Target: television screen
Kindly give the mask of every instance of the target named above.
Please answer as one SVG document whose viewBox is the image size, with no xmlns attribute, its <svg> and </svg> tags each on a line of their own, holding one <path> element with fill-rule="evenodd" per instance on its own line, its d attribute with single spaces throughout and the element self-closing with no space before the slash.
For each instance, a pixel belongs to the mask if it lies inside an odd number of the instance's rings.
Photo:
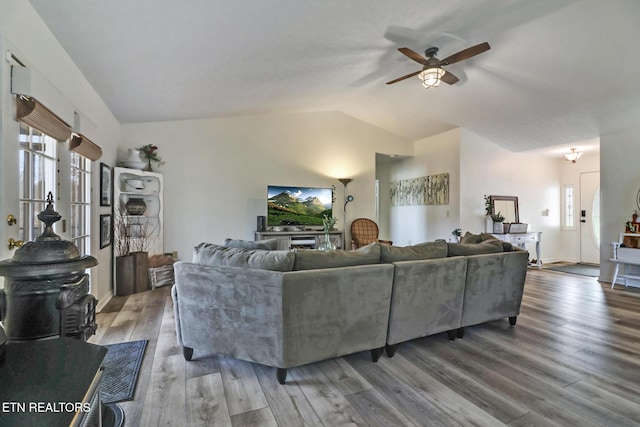
<svg viewBox="0 0 640 427">
<path fill-rule="evenodd" d="M 267 223 L 269 226 L 296 225 L 322 225 L 323 213 L 331 218 L 332 214 L 333 188 L 316 188 L 284 186 L 268 186 L 267 193 L 267 202 L 268 206 L 267 213 Z"/>
</svg>

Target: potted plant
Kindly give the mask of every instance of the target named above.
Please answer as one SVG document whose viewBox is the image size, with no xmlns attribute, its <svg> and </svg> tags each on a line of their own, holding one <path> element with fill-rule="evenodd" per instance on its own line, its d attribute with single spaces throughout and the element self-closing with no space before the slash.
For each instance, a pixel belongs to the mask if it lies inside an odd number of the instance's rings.
<svg viewBox="0 0 640 427">
<path fill-rule="evenodd" d="M 165 163 L 157 153 L 158 148 L 156 145 L 149 144 L 136 148 L 141 152 L 142 158 L 147 161 L 147 166 L 143 170 L 151 172 L 153 171 L 152 166 L 152 162 L 156 162 L 159 166 Z"/>
<path fill-rule="evenodd" d="M 116 255 L 115 294 L 119 296 L 123 296 L 143 291 L 148 289 L 148 249 L 149 241 L 148 224 L 144 218 L 129 215 L 125 202 L 121 200 L 114 213 L 114 248 Z"/>
<path fill-rule="evenodd" d="M 491 218 L 493 222 L 493 233 L 499 234 L 503 234 L 504 230 L 503 223 L 505 219 L 505 218 L 501 213 L 499 210 L 498 212 L 491 215 Z"/>
</svg>

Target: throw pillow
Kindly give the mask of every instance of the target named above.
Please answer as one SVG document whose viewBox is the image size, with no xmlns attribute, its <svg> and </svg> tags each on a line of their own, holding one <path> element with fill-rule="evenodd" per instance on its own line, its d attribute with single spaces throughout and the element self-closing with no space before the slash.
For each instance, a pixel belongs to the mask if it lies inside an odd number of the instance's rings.
<svg viewBox="0 0 640 427">
<path fill-rule="evenodd" d="M 481 233 L 480 235 L 481 241 L 492 240 L 499 240 L 502 244 L 503 248 L 503 252 L 510 252 L 514 250 L 515 246 L 508 242 L 501 240 L 489 233 Z"/>
<path fill-rule="evenodd" d="M 212 266 L 227 266 L 249 268 L 284 272 L 288 271 L 292 271 L 295 258 L 294 253 L 289 251 L 250 249 L 235 248 L 207 243 L 202 243 L 194 247 L 193 263 Z"/>
<path fill-rule="evenodd" d="M 503 252 L 503 246 L 500 240 L 496 239 L 488 240 L 478 243 L 448 243 L 448 257 L 459 256 L 463 256 Z"/>
<path fill-rule="evenodd" d="M 357 249 L 353 251 L 335 250 L 316 250 L 302 249 L 295 252 L 295 259 L 294 270 L 306 270 L 342 267 L 371 264 L 377 264 L 380 260 L 380 245 L 375 243 Z"/>
<path fill-rule="evenodd" d="M 381 263 L 389 263 L 398 261 L 419 260 L 427 259 L 446 258 L 448 250 L 446 241 L 442 240 L 433 241 L 405 247 L 391 246 L 381 246 Z"/>
<path fill-rule="evenodd" d="M 482 241 L 482 233 L 481 235 L 477 235 L 469 232 L 468 230 L 463 237 L 462 235 L 462 237 L 460 241 L 460 243 L 478 243 Z"/>
<path fill-rule="evenodd" d="M 224 246 L 236 248 L 247 249 L 255 249 L 272 250 L 276 250 L 278 241 L 277 239 L 273 239 L 253 241 L 247 240 L 225 238 Z"/>
</svg>

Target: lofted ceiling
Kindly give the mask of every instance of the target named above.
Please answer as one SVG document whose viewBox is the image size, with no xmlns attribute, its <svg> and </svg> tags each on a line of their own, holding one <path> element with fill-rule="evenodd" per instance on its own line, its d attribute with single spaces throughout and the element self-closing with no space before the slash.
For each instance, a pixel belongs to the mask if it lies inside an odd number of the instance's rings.
<svg viewBox="0 0 640 427">
<path fill-rule="evenodd" d="M 460 126 L 516 152 L 571 143 L 638 126 L 640 119 L 640 25 L 640 3 L 636 0 L 353 0 L 302 1 L 286 0 L 121 0 L 99 1 L 75 0 L 30 0 L 32 5 L 121 123 L 145 122 L 283 112 L 337 110 L 414 141 Z M 385 82 L 419 69 L 420 65 L 396 51 L 405 46 L 422 54 L 430 45 L 440 48 L 439 59 L 486 40 L 492 50 L 446 68 L 461 79 L 457 84 L 424 90 L 417 76 L 389 86 Z"/>
</svg>

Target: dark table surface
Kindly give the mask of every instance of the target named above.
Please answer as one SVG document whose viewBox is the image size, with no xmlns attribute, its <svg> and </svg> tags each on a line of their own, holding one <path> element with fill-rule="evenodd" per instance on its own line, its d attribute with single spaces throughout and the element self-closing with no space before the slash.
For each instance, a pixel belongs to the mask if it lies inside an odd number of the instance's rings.
<svg viewBox="0 0 640 427">
<path fill-rule="evenodd" d="M 81 404 L 98 370 L 107 351 L 104 347 L 68 338 L 51 339 L 7 344 L 5 357 L 0 362 L 0 426 L 68 426 L 75 415 L 75 407 Z"/>
</svg>

